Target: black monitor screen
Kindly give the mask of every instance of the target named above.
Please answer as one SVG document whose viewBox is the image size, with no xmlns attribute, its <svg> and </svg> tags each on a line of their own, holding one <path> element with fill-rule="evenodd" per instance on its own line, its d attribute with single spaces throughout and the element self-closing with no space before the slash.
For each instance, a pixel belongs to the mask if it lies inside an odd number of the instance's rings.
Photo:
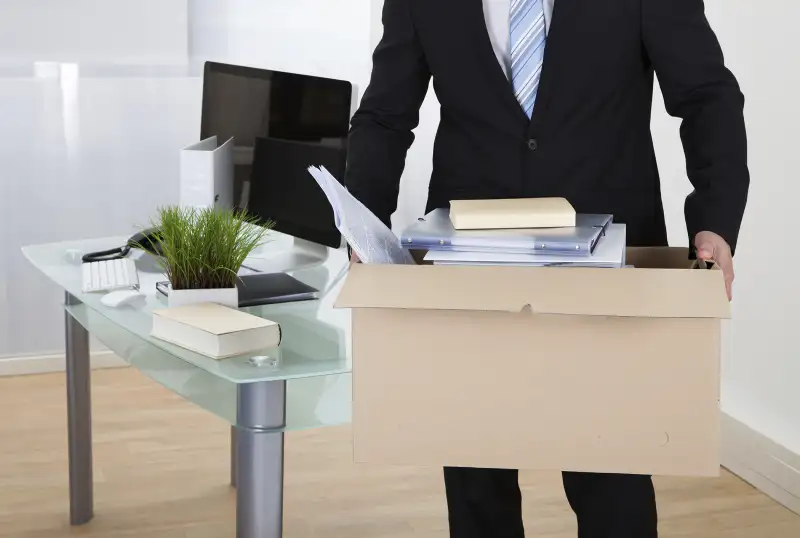
<svg viewBox="0 0 800 538">
<path fill-rule="evenodd" d="M 334 224 L 332 209 L 324 194 L 307 170 L 309 166 L 324 166 L 341 182 L 345 170 L 347 137 L 352 103 L 352 84 L 346 81 L 208 62 L 205 64 L 201 126 L 201 140 L 216 135 L 220 144 L 233 137 L 234 183 L 234 198 L 239 208 L 264 221 L 274 221 L 276 230 L 299 238 L 334 247 L 340 246 L 341 237 Z"/>
</svg>

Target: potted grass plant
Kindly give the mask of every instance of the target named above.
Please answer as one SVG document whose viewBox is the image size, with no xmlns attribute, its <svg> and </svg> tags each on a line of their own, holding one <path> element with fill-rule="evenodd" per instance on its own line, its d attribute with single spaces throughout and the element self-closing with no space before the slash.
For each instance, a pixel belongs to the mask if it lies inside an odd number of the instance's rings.
<svg viewBox="0 0 800 538">
<path fill-rule="evenodd" d="M 259 223 L 245 213 L 213 208 L 201 208 L 169 206 L 159 209 L 157 226 L 160 231 L 157 239 L 161 253 L 160 261 L 169 281 L 168 305 L 173 306 L 212 302 L 236 308 L 238 304 L 237 278 L 238 272 L 248 255 L 263 242 L 266 234 L 272 226 L 273 222 Z"/>
</svg>

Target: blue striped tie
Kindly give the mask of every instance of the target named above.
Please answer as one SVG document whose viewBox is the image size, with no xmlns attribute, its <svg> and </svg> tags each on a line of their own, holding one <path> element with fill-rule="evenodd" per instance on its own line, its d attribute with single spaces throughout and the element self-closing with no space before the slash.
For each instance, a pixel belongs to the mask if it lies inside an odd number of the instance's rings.
<svg viewBox="0 0 800 538">
<path fill-rule="evenodd" d="M 510 39 L 512 67 L 511 72 L 513 88 L 518 101 L 528 117 L 531 117 L 538 91 L 544 56 L 546 36 L 546 27 L 544 13 L 543 0 L 512 0 L 510 12 Z"/>
</svg>

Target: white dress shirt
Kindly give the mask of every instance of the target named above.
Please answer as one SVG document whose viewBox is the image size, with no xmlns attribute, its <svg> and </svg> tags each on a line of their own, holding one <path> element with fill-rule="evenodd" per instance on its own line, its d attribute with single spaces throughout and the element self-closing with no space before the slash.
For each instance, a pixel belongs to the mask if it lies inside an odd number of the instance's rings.
<svg viewBox="0 0 800 538">
<path fill-rule="evenodd" d="M 509 19 L 512 0 L 483 0 L 483 6 L 486 23 L 493 49 L 507 77 L 509 76 L 511 61 L 511 55 L 509 43 L 510 37 Z M 553 13 L 555 0 L 543 0 L 546 31 L 549 31 Z"/>
</svg>

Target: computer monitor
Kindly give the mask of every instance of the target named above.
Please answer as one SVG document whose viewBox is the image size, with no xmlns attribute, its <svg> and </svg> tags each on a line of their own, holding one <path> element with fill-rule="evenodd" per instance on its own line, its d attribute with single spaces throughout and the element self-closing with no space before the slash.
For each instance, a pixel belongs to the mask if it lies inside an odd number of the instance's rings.
<svg viewBox="0 0 800 538">
<path fill-rule="evenodd" d="M 273 221 L 275 230 L 302 240 L 335 248 L 341 246 L 341 236 L 335 226 L 332 209 L 324 193 L 306 169 L 312 165 L 323 165 L 341 181 L 345 171 L 347 139 L 354 100 L 352 83 L 346 81 L 256 68 L 207 62 L 204 72 L 201 129 L 201 139 L 216 135 L 221 143 L 233 137 L 234 185 L 234 199 L 237 207 L 262 221 Z"/>
</svg>

